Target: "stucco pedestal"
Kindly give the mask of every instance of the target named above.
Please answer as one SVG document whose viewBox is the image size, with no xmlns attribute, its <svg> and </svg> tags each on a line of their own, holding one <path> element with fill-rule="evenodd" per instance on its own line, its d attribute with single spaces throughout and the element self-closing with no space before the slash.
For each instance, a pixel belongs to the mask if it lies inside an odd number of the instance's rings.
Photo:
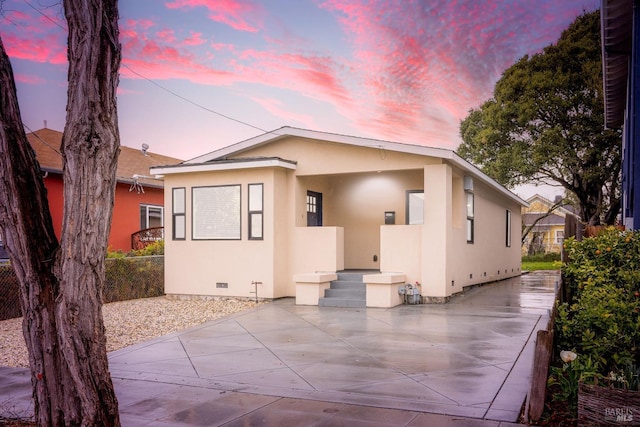
<svg viewBox="0 0 640 427">
<path fill-rule="evenodd" d="M 366 285 L 366 306 L 370 307 L 387 308 L 396 306 L 403 303 L 403 298 L 398 292 L 398 286 L 404 286 L 406 278 L 405 274 L 399 273 L 381 273 L 375 274 L 364 275 L 363 280 Z"/>
<path fill-rule="evenodd" d="M 309 273 L 294 275 L 294 281 L 296 284 L 296 305 L 318 305 L 319 298 L 324 297 L 324 291 L 330 287 L 330 282 L 337 279 L 337 273 Z"/>
</svg>

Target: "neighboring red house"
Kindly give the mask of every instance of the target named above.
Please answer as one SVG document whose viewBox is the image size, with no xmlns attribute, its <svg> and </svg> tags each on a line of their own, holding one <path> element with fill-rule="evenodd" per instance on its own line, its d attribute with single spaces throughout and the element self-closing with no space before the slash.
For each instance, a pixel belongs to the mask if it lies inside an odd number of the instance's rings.
<svg viewBox="0 0 640 427">
<path fill-rule="evenodd" d="M 121 146 L 116 176 L 117 180 L 111 230 L 108 243 L 110 250 L 121 250 L 126 252 L 132 249 L 132 234 L 144 229 L 164 226 L 164 182 L 149 177 L 149 167 L 154 166 L 182 163 L 182 160 L 150 152 L 145 149 L 137 149 Z M 27 134 L 28 139 L 36 154 L 37 159 L 44 173 L 44 182 L 48 192 L 48 199 L 56 236 L 60 238 L 63 214 L 62 158 L 60 152 L 62 132 L 45 128 Z"/>
</svg>

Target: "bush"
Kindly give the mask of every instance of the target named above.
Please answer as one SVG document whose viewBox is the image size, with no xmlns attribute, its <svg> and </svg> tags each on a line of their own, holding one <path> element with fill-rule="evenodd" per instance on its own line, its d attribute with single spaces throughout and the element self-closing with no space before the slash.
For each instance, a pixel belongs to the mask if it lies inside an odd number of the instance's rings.
<svg viewBox="0 0 640 427">
<path fill-rule="evenodd" d="M 522 257 L 522 262 L 555 262 L 561 260 L 561 254 L 556 252 L 549 252 L 551 253 L 546 253 L 531 255 L 527 255 Z"/>
<path fill-rule="evenodd" d="M 103 299 L 104 303 L 134 299 L 160 296 L 164 294 L 164 260 L 162 256 L 146 256 L 144 257 L 119 257 L 107 259 L 105 263 L 105 285 L 103 291 Z"/>
<path fill-rule="evenodd" d="M 160 239 L 149 244 L 143 248 L 138 250 L 132 250 L 126 253 L 121 250 L 113 251 L 110 248 L 107 253 L 107 259 L 143 256 L 164 255 L 164 240 Z"/>
<path fill-rule="evenodd" d="M 596 363 L 601 374 L 605 374 L 627 365 L 640 365 L 640 233 L 624 232 L 614 229 L 607 229 L 596 237 L 587 238 L 580 242 L 568 238 L 564 245 L 569 260 L 562 268 L 564 285 L 569 289 L 569 301 L 558 305 L 558 315 L 556 321 L 556 341 L 558 349 L 571 350 L 584 357 L 589 358 Z"/>
</svg>

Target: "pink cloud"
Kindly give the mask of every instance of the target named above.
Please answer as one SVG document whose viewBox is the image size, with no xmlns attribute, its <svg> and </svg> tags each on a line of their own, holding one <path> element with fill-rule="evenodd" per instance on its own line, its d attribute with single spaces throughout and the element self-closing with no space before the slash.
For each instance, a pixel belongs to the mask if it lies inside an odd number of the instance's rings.
<svg viewBox="0 0 640 427">
<path fill-rule="evenodd" d="M 39 76 L 30 75 L 26 74 L 16 74 L 14 77 L 16 82 L 35 85 L 38 85 L 46 83 L 45 79 Z"/>
<path fill-rule="evenodd" d="M 245 50 L 237 57 L 251 65 L 236 64 L 236 72 L 247 81 L 262 83 L 268 82 L 269 85 L 291 90 L 311 98 L 331 103 L 338 108 L 348 108 L 351 104 L 351 97 L 348 90 L 343 84 L 337 70 L 339 66 L 332 58 L 309 55 L 267 52 L 268 51 Z"/>
<path fill-rule="evenodd" d="M 261 26 L 262 7 L 252 1 L 244 0 L 174 0 L 165 4 L 168 9 L 182 9 L 203 7 L 209 10 L 209 19 L 222 23 L 240 31 L 253 32 L 257 32 Z"/>
<path fill-rule="evenodd" d="M 55 35 L 48 35 L 42 38 L 23 38 L 29 34 L 22 35 L 8 34 L 3 36 L 3 41 L 8 55 L 12 58 L 27 60 L 42 63 L 63 64 L 67 64 L 66 49 L 66 45 L 62 44 L 59 36 Z"/>
<path fill-rule="evenodd" d="M 351 93 L 354 98 L 371 100 L 365 106 L 349 116 L 364 133 L 374 128 L 377 134 L 392 136 L 400 134 L 422 138 L 426 136 L 437 139 L 449 134 L 449 144 L 458 144 L 450 136 L 458 134 L 459 121 L 474 107 L 490 97 L 494 84 L 504 70 L 522 56 L 553 42 L 579 12 L 575 6 L 565 7 L 554 2 L 540 4 L 522 0 L 462 0 L 451 2 L 388 2 L 380 0 L 354 0 L 347 2 L 339 0 L 325 0 L 318 3 L 320 7 L 336 15 L 337 22 L 341 25 L 353 54 L 359 93 Z M 590 0 L 593 8 L 597 7 L 597 0 Z"/>
<path fill-rule="evenodd" d="M 184 39 L 183 43 L 187 46 L 196 46 L 201 45 L 205 43 L 205 40 L 202 39 L 202 33 L 191 32 L 191 36 Z"/>
<path fill-rule="evenodd" d="M 260 105 L 271 114 L 283 120 L 283 124 L 294 124 L 298 123 L 304 127 L 309 128 L 316 128 L 316 124 L 313 116 L 312 115 L 297 113 L 286 108 L 280 100 L 269 98 L 265 98 L 251 97 L 252 100 Z"/>
</svg>

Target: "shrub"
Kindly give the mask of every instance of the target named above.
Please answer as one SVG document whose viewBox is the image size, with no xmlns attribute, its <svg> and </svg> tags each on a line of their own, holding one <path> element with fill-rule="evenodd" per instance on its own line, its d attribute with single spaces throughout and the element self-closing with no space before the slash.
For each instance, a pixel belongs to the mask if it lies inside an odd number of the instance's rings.
<svg viewBox="0 0 640 427">
<path fill-rule="evenodd" d="M 551 252 L 547 253 L 523 256 L 522 259 L 523 262 L 551 262 L 560 261 L 561 257 L 561 254 L 556 252 Z"/>
<path fill-rule="evenodd" d="M 146 257 L 119 257 L 107 259 L 105 265 L 105 286 L 103 290 L 103 303 L 133 299 L 160 296 L 164 294 L 164 262 L 163 257 L 153 256 Z"/>
<path fill-rule="evenodd" d="M 121 250 L 114 251 L 109 249 L 107 253 L 107 259 L 116 258 L 123 258 L 128 257 L 143 256 L 164 255 L 164 240 L 161 239 L 153 242 L 141 249 L 137 250 L 132 250 L 126 253 Z"/>
<path fill-rule="evenodd" d="M 573 239 L 566 239 L 564 246 L 569 260 L 562 268 L 564 283 L 568 288 L 570 297 L 568 301 L 558 305 L 558 315 L 556 321 L 557 348 L 572 350 L 584 357 L 589 358 L 597 364 L 600 373 L 607 373 L 629 364 L 640 365 L 640 233 L 624 232 L 611 228 L 604 231 L 597 236 L 578 242 Z"/>
</svg>

